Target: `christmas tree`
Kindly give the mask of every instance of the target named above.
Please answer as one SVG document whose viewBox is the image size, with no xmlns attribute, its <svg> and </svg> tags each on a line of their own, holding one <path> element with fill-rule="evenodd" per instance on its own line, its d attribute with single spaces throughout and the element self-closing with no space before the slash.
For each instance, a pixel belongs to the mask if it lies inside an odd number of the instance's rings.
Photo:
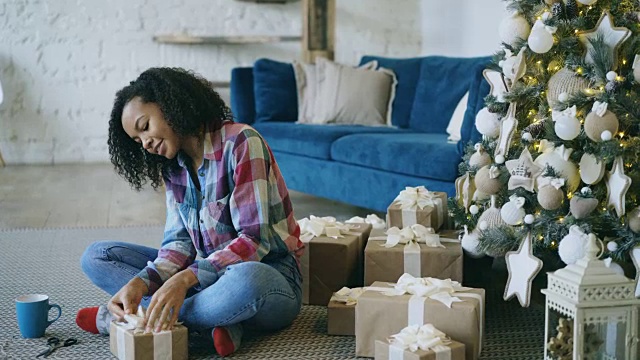
<svg viewBox="0 0 640 360">
<path fill-rule="evenodd" d="M 635 248 L 640 249 L 640 43 L 639 1 L 628 0 L 506 0 L 511 14 L 500 23 L 501 47 L 484 73 L 492 91 L 485 99 L 485 107 L 476 116 L 476 127 L 483 136 L 480 142 L 468 145 L 456 184 L 457 194 L 449 203 L 456 224 L 467 229 L 462 241 L 466 252 L 474 256 L 503 256 L 530 241 L 533 254 L 542 259 L 551 268 L 569 264 L 584 256 L 587 234 L 593 233 L 604 242 L 602 257 L 619 264 L 632 262 Z"/>
</svg>

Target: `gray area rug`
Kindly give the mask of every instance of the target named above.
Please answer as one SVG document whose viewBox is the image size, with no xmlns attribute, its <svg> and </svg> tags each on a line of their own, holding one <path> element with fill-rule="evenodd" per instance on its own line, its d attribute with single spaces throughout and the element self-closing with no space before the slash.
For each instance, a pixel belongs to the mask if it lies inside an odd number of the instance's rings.
<svg viewBox="0 0 640 360">
<path fill-rule="evenodd" d="M 79 265 L 80 256 L 88 244 L 97 240 L 117 240 L 134 242 L 149 246 L 158 246 L 161 240 L 162 228 L 157 226 L 142 227 L 32 230 L 16 230 L 0 231 L 0 320 L 0 359 L 32 359 L 40 352 L 46 349 L 46 337 L 38 339 L 24 339 L 20 336 L 15 313 L 15 298 L 23 294 L 36 293 L 49 295 L 50 301 L 63 307 L 62 317 L 47 329 L 46 336 L 74 337 L 80 341 L 74 347 L 58 349 L 50 359 L 116 359 L 110 355 L 108 338 L 83 332 L 75 325 L 75 315 L 78 309 L 107 303 L 109 297 L 84 277 Z M 248 335 L 239 351 L 229 358 L 238 359 L 355 359 L 354 337 L 326 336 L 326 307 L 306 306 L 292 326 L 278 333 L 266 335 Z M 487 312 L 485 344 L 482 359 L 505 360 L 541 359 L 544 325 L 544 308 L 534 304 L 530 309 L 522 309 L 513 301 L 507 303 L 501 300 L 503 281 L 492 281 L 498 285 L 487 284 Z M 217 359 L 209 337 L 190 336 L 190 359 Z"/>
</svg>

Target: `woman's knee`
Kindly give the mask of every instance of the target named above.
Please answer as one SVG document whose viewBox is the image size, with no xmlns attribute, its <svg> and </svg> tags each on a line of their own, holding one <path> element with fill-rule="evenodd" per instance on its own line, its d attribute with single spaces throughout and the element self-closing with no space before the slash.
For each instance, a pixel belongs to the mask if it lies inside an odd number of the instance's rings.
<svg viewBox="0 0 640 360">
<path fill-rule="evenodd" d="M 85 250 L 80 259 L 81 267 L 84 273 L 88 275 L 92 273 L 95 269 L 98 263 L 105 260 L 105 255 L 106 251 L 109 247 L 110 241 L 98 241 L 89 245 Z"/>
</svg>

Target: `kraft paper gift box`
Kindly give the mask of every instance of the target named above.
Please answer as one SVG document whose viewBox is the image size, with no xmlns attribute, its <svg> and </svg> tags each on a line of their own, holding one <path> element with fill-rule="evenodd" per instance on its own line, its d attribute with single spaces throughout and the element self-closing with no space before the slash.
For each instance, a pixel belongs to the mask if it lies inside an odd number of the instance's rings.
<svg viewBox="0 0 640 360">
<path fill-rule="evenodd" d="M 352 289 L 345 287 L 333 294 L 328 305 L 327 314 L 327 334 L 332 335 L 355 336 L 355 307 L 358 297 L 366 290 L 363 288 L 356 288 Z"/>
<path fill-rule="evenodd" d="M 171 360 L 184 360 L 188 359 L 188 329 L 182 325 L 175 325 L 171 331 L 166 330 L 156 333 L 146 333 L 141 329 L 136 329 L 121 323 L 112 322 L 110 325 L 110 347 L 112 354 L 120 360 L 152 360 L 156 359 Z"/>
<path fill-rule="evenodd" d="M 356 309 L 356 356 L 373 357 L 375 353 L 375 341 L 385 341 L 391 334 L 396 334 L 409 325 L 431 324 L 448 335 L 453 340 L 463 343 L 465 346 L 466 360 L 478 360 L 482 348 L 484 325 L 485 289 L 465 288 L 454 282 L 427 278 L 417 279 L 405 273 L 398 281 L 398 285 L 381 282 L 376 282 L 358 298 Z M 390 292 L 394 296 L 386 295 L 384 291 Z M 414 294 L 406 293 L 409 288 Z M 425 292 L 424 296 L 416 295 Z"/>
<path fill-rule="evenodd" d="M 447 193 L 443 192 L 433 192 L 428 190 L 423 186 L 417 187 L 408 187 L 400 192 L 398 196 L 389 206 L 387 210 L 387 228 L 396 227 L 401 229 L 416 224 L 420 224 L 426 227 L 431 227 L 438 231 L 446 221 L 448 215 L 447 202 Z"/>
<path fill-rule="evenodd" d="M 327 306 L 333 293 L 344 287 L 356 287 L 362 285 L 363 277 L 363 250 L 371 230 L 371 224 L 343 224 L 330 217 L 319 218 L 312 216 L 299 221 L 301 229 L 301 239 L 305 244 L 306 248 L 300 260 L 303 279 L 303 304 Z"/>
<path fill-rule="evenodd" d="M 408 239 L 407 235 L 402 238 L 403 234 L 395 235 L 401 237 L 398 242 L 393 241 L 393 231 L 390 236 L 373 230 L 365 249 L 365 274 L 364 285 L 367 286 L 376 281 L 395 282 L 402 274 L 407 273 L 415 277 L 433 277 L 441 279 L 450 279 L 461 283 L 463 279 L 463 252 L 458 236 L 458 232 L 453 230 L 446 230 L 438 234 L 429 233 L 422 236 L 415 235 L 413 239 Z M 412 229 L 421 229 L 421 225 L 414 225 L 401 231 L 408 234 Z"/>
<path fill-rule="evenodd" d="M 404 328 L 400 333 L 392 335 L 387 341 L 376 340 L 375 344 L 375 360 L 465 360 L 465 344 L 450 340 L 445 333 L 437 329 L 431 324 L 426 324 L 421 326 L 415 325 Z"/>
</svg>

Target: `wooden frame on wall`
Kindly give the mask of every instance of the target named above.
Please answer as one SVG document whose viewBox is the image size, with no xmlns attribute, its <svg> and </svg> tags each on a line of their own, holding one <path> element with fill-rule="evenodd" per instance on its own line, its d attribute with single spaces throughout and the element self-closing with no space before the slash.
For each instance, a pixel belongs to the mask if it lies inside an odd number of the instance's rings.
<svg viewBox="0 0 640 360">
<path fill-rule="evenodd" d="M 304 62 L 314 63 L 316 57 L 321 57 L 334 60 L 335 30 L 335 0 L 303 0 L 303 29 L 302 56 Z"/>
</svg>

